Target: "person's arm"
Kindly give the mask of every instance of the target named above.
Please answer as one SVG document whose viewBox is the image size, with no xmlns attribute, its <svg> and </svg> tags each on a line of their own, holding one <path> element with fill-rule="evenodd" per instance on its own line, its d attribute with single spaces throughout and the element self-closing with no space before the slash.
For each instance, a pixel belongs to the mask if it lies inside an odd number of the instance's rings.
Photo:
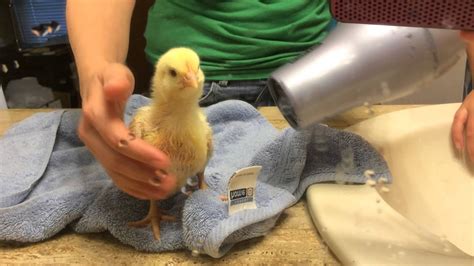
<svg viewBox="0 0 474 266">
<path fill-rule="evenodd" d="M 456 148 L 461 152 L 466 150 L 471 161 L 474 162 L 474 95 L 471 91 L 464 100 L 462 104 L 456 113 L 452 124 L 451 133 L 453 142 Z M 466 50 L 471 73 L 471 77 L 474 77 L 474 32 L 462 31 L 461 34 L 462 39 L 466 41 Z"/>
<path fill-rule="evenodd" d="M 461 31 L 460 35 L 463 40 L 466 41 L 466 50 L 469 64 L 472 75 L 474 78 L 474 30 L 473 32 L 467 31 Z"/>
<path fill-rule="evenodd" d="M 69 38 L 75 56 L 75 60 L 81 77 L 92 74 L 91 72 L 97 71 L 108 63 L 124 63 L 127 55 L 130 29 L 130 23 L 133 10 L 135 4 L 135 0 L 103 0 L 99 1 L 87 0 L 68 0 L 66 9 Z"/>
<path fill-rule="evenodd" d="M 69 38 L 77 66 L 79 74 L 83 114 L 78 126 L 78 133 L 80 138 L 103 166 L 116 185 L 122 190 L 129 194 L 141 199 L 160 199 L 167 195 L 175 183 L 173 176 L 163 172 L 170 164 L 169 157 L 142 140 L 132 136 L 122 120 L 124 108 L 126 101 L 133 91 L 134 83 L 134 77 L 130 70 L 124 65 L 127 53 L 131 18 L 135 2 L 131 0 L 68 0 L 66 11 Z M 149 180 L 157 177 L 161 180 L 160 186 L 152 186 Z"/>
</svg>

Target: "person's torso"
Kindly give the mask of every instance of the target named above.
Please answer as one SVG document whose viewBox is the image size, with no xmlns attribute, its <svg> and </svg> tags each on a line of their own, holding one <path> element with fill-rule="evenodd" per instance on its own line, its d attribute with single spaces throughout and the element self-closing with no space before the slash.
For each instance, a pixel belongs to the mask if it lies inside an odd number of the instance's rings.
<svg viewBox="0 0 474 266">
<path fill-rule="evenodd" d="M 265 78 L 276 68 L 294 59 L 312 46 L 321 43 L 327 34 L 329 24 L 331 20 L 328 4 L 325 0 L 280 0 L 244 0 L 236 1 L 186 0 L 157 0 L 149 11 L 148 20 L 145 36 L 147 40 L 146 53 L 149 59 L 153 64 L 165 52 L 172 47 L 183 46 L 194 49 L 201 58 L 201 66 L 208 80 L 238 80 L 261 79 Z"/>
</svg>

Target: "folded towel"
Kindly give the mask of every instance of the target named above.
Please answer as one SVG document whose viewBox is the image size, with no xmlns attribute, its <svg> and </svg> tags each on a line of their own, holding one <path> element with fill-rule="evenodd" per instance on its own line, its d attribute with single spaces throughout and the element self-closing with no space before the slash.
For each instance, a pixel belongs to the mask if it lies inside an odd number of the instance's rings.
<svg viewBox="0 0 474 266">
<path fill-rule="evenodd" d="M 108 231 L 119 240 L 140 250 L 155 252 L 188 248 L 217 258 L 223 256 L 234 245 L 243 240 L 263 235 L 269 232 L 284 209 L 296 203 L 302 196 L 306 188 L 313 183 L 331 181 L 365 183 L 364 171 L 371 169 L 375 172 L 374 178 L 385 177 L 390 181 L 391 176 L 383 159 L 368 143 L 357 135 L 320 125 L 299 131 L 288 128 L 280 133 L 249 104 L 241 101 L 225 101 L 204 109 L 214 132 L 215 151 L 206 169 L 205 178 L 210 189 L 197 191 L 189 196 L 179 193 L 171 198 L 160 202 L 162 208 L 178 218 L 178 222 L 161 222 L 161 241 L 154 240 L 150 228 L 129 228 L 126 223 L 143 218 L 148 210 L 148 201 L 138 200 L 119 191 L 110 180 L 103 169 L 76 136 L 76 126 L 80 115 L 80 111 L 59 111 L 37 114 L 13 126 L 0 141 L 0 241 L 36 242 L 47 239 L 69 225 L 78 233 Z M 262 165 L 262 170 L 258 178 L 255 195 L 257 208 L 241 211 L 229 216 L 227 204 L 219 200 L 217 196 L 226 193 L 228 181 L 234 171 L 251 165 Z M 149 98 L 133 95 L 127 104 L 125 118 L 127 124 L 138 108 L 148 103 Z"/>
</svg>

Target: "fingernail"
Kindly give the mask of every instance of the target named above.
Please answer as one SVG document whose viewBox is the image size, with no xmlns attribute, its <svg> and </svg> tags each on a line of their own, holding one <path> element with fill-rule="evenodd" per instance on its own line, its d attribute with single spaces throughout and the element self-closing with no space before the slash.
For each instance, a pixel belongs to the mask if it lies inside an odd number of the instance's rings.
<svg viewBox="0 0 474 266">
<path fill-rule="evenodd" d="M 126 147 L 128 145 L 128 141 L 124 139 L 120 139 L 122 140 L 119 140 L 118 147 L 121 148 Z"/>
<path fill-rule="evenodd" d="M 161 169 L 159 169 L 155 171 L 155 175 L 162 177 L 167 176 L 168 174 L 167 172 Z"/>
<path fill-rule="evenodd" d="M 459 143 L 457 142 L 456 141 L 455 146 L 458 151 L 462 151 L 462 145 Z"/>
<path fill-rule="evenodd" d="M 151 177 L 148 181 L 150 184 L 156 187 L 160 187 L 161 185 L 160 178 L 161 180 L 161 178 L 157 176 L 158 177 Z"/>
</svg>

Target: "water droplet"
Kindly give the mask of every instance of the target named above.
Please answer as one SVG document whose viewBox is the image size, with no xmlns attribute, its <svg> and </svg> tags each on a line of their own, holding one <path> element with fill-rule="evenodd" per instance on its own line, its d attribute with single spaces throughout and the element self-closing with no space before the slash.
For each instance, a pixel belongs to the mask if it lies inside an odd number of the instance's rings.
<svg viewBox="0 0 474 266">
<path fill-rule="evenodd" d="M 366 113 L 370 115 L 373 115 L 374 113 L 374 112 L 371 105 L 367 102 L 364 102 L 364 106 L 366 107 Z"/>
<path fill-rule="evenodd" d="M 284 113 L 288 113 L 292 111 L 291 105 L 286 97 L 280 97 L 278 100 L 278 104 L 280 108 Z"/>
<path fill-rule="evenodd" d="M 342 170 L 345 174 L 349 174 L 353 172 L 354 168 L 354 156 L 353 151 L 351 147 L 349 147 L 342 150 L 341 151 L 341 161 L 340 166 Z"/>
<path fill-rule="evenodd" d="M 345 172 L 341 164 L 337 164 L 335 170 L 335 181 L 337 184 L 344 185 L 346 183 L 345 178 Z"/>
<path fill-rule="evenodd" d="M 198 257 L 200 254 L 198 250 L 192 250 L 191 255 L 194 257 Z"/>
<path fill-rule="evenodd" d="M 367 179 L 365 184 L 370 186 L 371 187 L 375 187 L 376 183 L 377 182 L 373 179 L 369 178 L 370 179 Z"/>
<path fill-rule="evenodd" d="M 328 145 L 325 143 L 316 143 L 316 150 L 319 152 L 325 152 L 329 150 Z"/>
<path fill-rule="evenodd" d="M 392 244 L 388 244 L 387 248 L 390 249 L 392 248 Z"/>
<path fill-rule="evenodd" d="M 374 180 L 375 174 L 374 170 L 370 169 L 364 171 L 364 175 L 366 178 L 366 182 L 365 184 L 370 186 L 373 187 L 376 185 L 376 181 Z"/>
<path fill-rule="evenodd" d="M 382 193 L 383 192 L 386 193 L 390 192 L 390 189 L 388 187 L 384 186 L 381 188 Z"/>
<path fill-rule="evenodd" d="M 347 174 L 351 173 L 353 168 L 354 168 L 354 164 L 353 161 L 343 161 L 342 163 L 341 161 L 341 166 L 344 172 Z"/>
<path fill-rule="evenodd" d="M 325 252 L 328 252 L 329 248 L 327 245 L 324 245 L 323 248 Z"/>
<path fill-rule="evenodd" d="M 364 176 L 368 179 L 374 179 L 372 178 L 376 175 L 375 174 L 374 170 L 370 169 L 364 171 Z"/>
<path fill-rule="evenodd" d="M 353 151 L 351 147 L 347 147 L 349 148 L 342 149 L 341 154 L 341 158 L 343 162 L 353 162 L 354 156 Z"/>
<path fill-rule="evenodd" d="M 405 251 L 398 251 L 398 255 L 401 256 L 405 256 L 406 255 Z"/>
<path fill-rule="evenodd" d="M 438 238 L 440 238 L 440 240 L 444 242 L 445 241 L 447 241 L 447 239 L 446 235 L 442 235 Z"/>
<path fill-rule="evenodd" d="M 384 184 L 388 183 L 388 179 L 385 177 L 381 177 L 376 181 L 380 184 Z"/>
<path fill-rule="evenodd" d="M 364 243 L 367 245 L 365 246 L 372 246 L 372 243 L 368 241 Z"/>
<path fill-rule="evenodd" d="M 314 138 L 315 147 L 316 151 L 321 152 L 325 152 L 329 150 L 328 140 L 327 137 L 322 134 L 322 132 L 317 132 L 319 133 L 315 133 L 315 140 Z"/>
<path fill-rule="evenodd" d="M 446 18 L 441 22 L 444 27 L 448 29 L 452 29 L 454 28 L 454 24 L 451 20 L 450 18 Z"/>
<path fill-rule="evenodd" d="M 385 82 L 381 82 L 382 95 L 386 98 L 390 96 L 391 95 L 391 91 L 389 86 L 387 82 L 383 81 Z"/>
<path fill-rule="evenodd" d="M 413 58 L 417 57 L 416 56 L 416 47 L 414 46 L 410 46 L 409 55 Z"/>
<path fill-rule="evenodd" d="M 451 250 L 450 245 L 445 234 L 439 236 L 440 242 L 441 240 L 444 246 L 443 251 L 447 253 L 452 251 Z"/>
</svg>

